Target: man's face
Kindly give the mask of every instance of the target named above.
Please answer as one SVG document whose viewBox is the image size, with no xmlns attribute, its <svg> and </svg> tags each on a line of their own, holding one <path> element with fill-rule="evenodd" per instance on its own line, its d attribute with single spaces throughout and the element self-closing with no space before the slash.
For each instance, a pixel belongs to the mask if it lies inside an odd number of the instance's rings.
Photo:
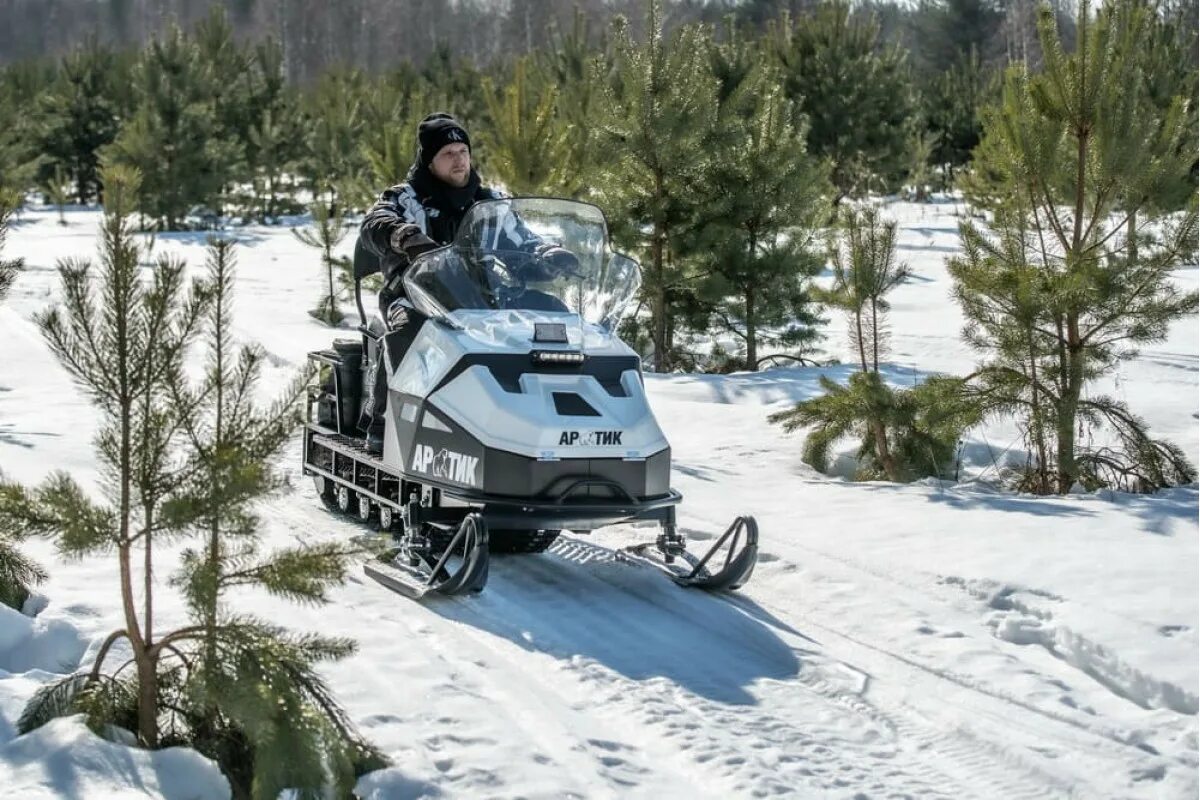
<svg viewBox="0 0 1200 800">
<path fill-rule="evenodd" d="M 470 151 L 465 143 L 453 143 L 444 146 L 438 152 L 430 164 L 430 169 L 434 176 L 445 183 L 456 188 L 460 188 L 466 185 L 469 179 L 471 167 Z"/>
</svg>

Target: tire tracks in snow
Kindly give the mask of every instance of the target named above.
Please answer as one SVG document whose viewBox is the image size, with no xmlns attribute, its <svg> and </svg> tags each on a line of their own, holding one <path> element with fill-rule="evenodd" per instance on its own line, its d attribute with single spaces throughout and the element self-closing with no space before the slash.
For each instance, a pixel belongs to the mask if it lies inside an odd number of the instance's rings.
<svg viewBox="0 0 1200 800">
<path fill-rule="evenodd" d="M 1065 792 L 1044 775 L 1014 776 L 1015 760 L 995 767 L 995 753 L 972 742 L 949 739 L 883 713 L 824 679 L 824 665 L 806 662 L 793 676 L 772 676 L 770 664 L 753 683 L 754 696 L 742 703 L 705 695 L 707 687 L 748 678 L 741 652 L 744 638 L 737 629 L 758 630 L 763 625 L 745 614 L 728 615 L 729 604 L 664 584 L 656 575 L 623 564 L 566 575 L 563 570 L 580 570 L 578 562 L 564 565 L 551 558 L 521 560 L 519 577 L 494 573 L 493 580 L 543 587 L 516 599 L 513 586 L 499 587 L 492 605 L 511 630 L 501 634 L 511 638 L 538 631 L 530 645 L 567 663 L 583 697 L 601 699 L 595 712 L 625 722 L 636 721 L 642 732 L 642 746 L 653 753 L 654 764 L 674 758 L 680 771 L 711 775 L 723 796 L 769 796 L 858 793 L 870 797 L 957 797 L 982 793 L 1022 798 L 1061 797 Z M 691 660 L 684 674 L 628 675 L 612 652 L 626 650 L 652 655 L 661 648 L 682 650 L 678 657 Z M 686 616 L 680 623 L 703 631 L 716 646 L 707 661 L 697 659 L 695 635 L 664 626 L 662 616 Z M 633 617 L 606 613 L 602 608 L 613 592 L 645 603 Z M 723 607 L 731 620 L 712 628 L 696 621 L 696 611 L 706 606 Z M 581 629 L 590 637 L 608 642 L 607 650 L 582 655 Z M 551 550 L 558 557 L 592 545 L 569 541 Z M 567 625 L 550 628 L 545 623 L 546 615 L 530 613 L 532 608 L 554 607 L 552 618 Z M 937 765 L 948 755 L 961 763 L 954 771 Z M 688 600 L 663 604 L 663 594 Z M 921 751 L 933 748 L 939 757 L 931 761 Z M 593 551 L 587 560 L 591 565 L 601 560 Z M 568 588 L 563 581 L 583 584 Z"/>
<path fill-rule="evenodd" d="M 1024 738 L 1054 739 L 1061 749 L 1094 751 L 1104 735 L 1077 722 L 930 667 L 800 614 L 805 626 L 837 636 L 842 647 L 815 647 L 801 633 L 761 621 L 738 600 L 730 602 L 677 588 L 646 569 L 615 562 L 612 550 L 565 535 L 547 555 L 494 560 L 490 588 L 478 597 L 434 601 L 423 607 L 458 625 L 437 626 L 437 636 L 403 623 L 459 674 L 469 673 L 479 695 L 496 702 L 502 715 L 543 746 L 551 770 L 585 775 L 590 769 L 614 792 L 637 795 L 668 779 L 701 796 L 780 796 L 797 792 L 878 797 L 1002 796 L 1029 799 L 1069 796 L 1088 781 L 1070 784 L 1033 764 L 1028 754 L 985 737 L 987 726 L 1021 727 L 1023 717 L 1011 715 L 1014 706 L 1071 729 L 1071 734 L 1023 731 Z M 313 497 L 310 510 L 293 495 L 278 508 L 296 536 L 328 536 L 362 528 L 350 521 L 330 519 Z M 535 675 L 536 689 L 513 685 L 512 676 L 524 674 L 539 660 L 527 654 L 543 654 L 557 667 Z M 459 774 L 445 776 L 455 788 L 494 791 L 499 787 Z M 946 719 L 947 685 L 954 705 L 989 726 Z M 924 683 L 932 701 L 915 702 L 894 688 Z M 858 679 L 851 663 L 879 663 L 878 679 Z M 779 620 L 797 617 L 759 604 Z M 381 625 L 396 622 L 391 611 L 377 615 Z M 390 609 L 402 601 L 380 588 Z M 1137 746 L 1108 735 L 1108 746 Z"/>
</svg>

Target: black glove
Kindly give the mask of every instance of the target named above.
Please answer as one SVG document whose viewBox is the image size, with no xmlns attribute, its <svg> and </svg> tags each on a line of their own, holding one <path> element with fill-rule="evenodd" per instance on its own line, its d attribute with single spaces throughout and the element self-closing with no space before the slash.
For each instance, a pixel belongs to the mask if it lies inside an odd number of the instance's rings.
<svg viewBox="0 0 1200 800">
<path fill-rule="evenodd" d="M 535 248 L 534 253 L 538 258 L 559 272 L 570 274 L 576 272 L 580 265 L 578 257 L 570 251 L 556 244 L 547 243 L 539 245 Z"/>
<path fill-rule="evenodd" d="M 427 236 L 417 225 L 409 223 L 397 226 L 392 232 L 389 238 L 389 245 L 393 251 L 406 257 L 410 264 L 422 254 L 440 246 Z"/>
</svg>

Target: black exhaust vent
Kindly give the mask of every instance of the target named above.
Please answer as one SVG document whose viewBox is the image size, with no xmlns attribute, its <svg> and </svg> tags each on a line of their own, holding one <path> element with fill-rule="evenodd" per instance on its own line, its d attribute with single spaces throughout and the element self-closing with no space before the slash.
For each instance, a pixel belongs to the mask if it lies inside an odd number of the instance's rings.
<svg viewBox="0 0 1200 800">
<path fill-rule="evenodd" d="M 580 416 L 595 417 L 602 415 L 576 393 L 554 392 L 552 394 L 556 411 L 561 416 Z"/>
</svg>

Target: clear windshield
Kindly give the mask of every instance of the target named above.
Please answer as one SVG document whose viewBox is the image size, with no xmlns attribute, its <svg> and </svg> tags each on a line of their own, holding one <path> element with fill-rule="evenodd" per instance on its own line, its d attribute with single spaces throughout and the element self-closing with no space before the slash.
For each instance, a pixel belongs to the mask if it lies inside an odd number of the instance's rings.
<svg viewBox="0 0 1200 800">
<path fill-rule="evenodd" d="M 612 328 L 628 307 L 640 284 L 638 263 L 608 249 L 606 223 L 600 210 L 593 205 L 561 199 L 519 198 L 479 202 L 468 211 L 451 246 L 430 252 L 416 261 L 404 278 L 409 299 L 424 313 L 453 320 L 464 315 L 456 312 L 511 310 L 578 315 L 583 321 Z"/>
</svg>

